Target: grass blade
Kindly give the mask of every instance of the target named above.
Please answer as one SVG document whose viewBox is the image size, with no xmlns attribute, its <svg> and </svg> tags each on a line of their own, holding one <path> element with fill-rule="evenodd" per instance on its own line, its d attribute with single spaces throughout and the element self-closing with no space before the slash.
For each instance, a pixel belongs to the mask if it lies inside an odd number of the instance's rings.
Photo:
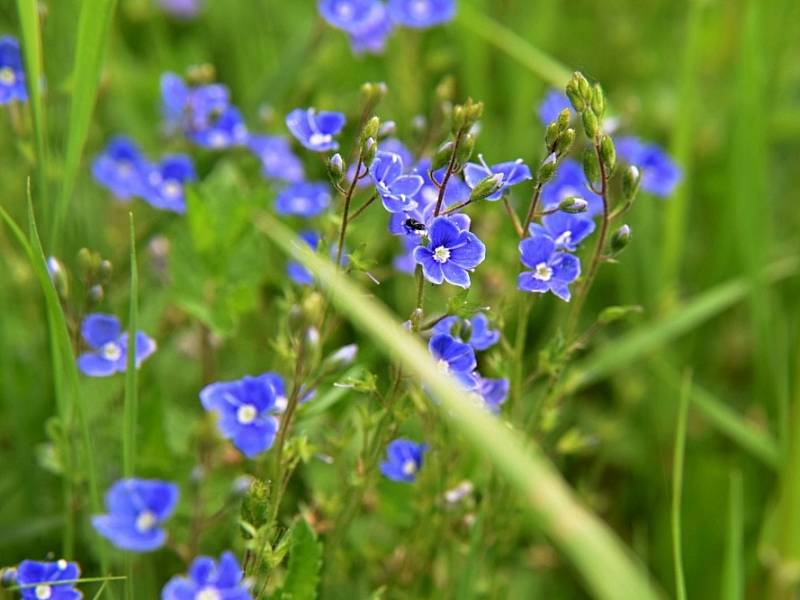
<svg viewBox="0 0 800 600">
<path fill-rule="evenodd" d="M 265 213 L 257 221 L 258 228 L 287 254 L 298 260 L 315 275 L 339 310 L 376 342 L 376 346 L 400 364 L 407 373 L 420 379 L 437 399 L 443 415 L 458 428 L 466 440 L 494 463 L 498 470 L 527 501 L 525 506 L 541 528 L 569 558 L 584 578 L 589 589 L 599 598 L 648 600 L 658 597 L 647 576 L 631 556 L 628 550 L 609 528 L 578 502 L 572 491 L 552 465 L 538 449 L 473 403 L 465 401 L 463 395 L 450 379 L 436 368 L 425 347 L 404 328 L 386 308 L 345 277 L 333 263 L 316 255 L 285 226 Z"/>
<path fill-rule="evenodd" d="M 128 329 L 128 347 L 126 369 L 124 400 L 123 459 L 123 473 L 125 477 L 131 477 L 135 474 L 136 436 L 138 413 L 138 373 L 135 360 L 136 333 L 138 329 L 138 271 L 135 241 L 135 233 L 133 212 L 129 216 L 130 238 L 130 299 Z"/>
<path fill-rule="evenodd" d="M 55 236 L 59 236 L 68 212 L 68 207 L 75 183 L 84 146 L 87 138 L 93 110 L 99 86 L 102 67 L 114 13 L 116 0 L 97 0 L 82 3 L 79 19 L 72 82 L 73 91 L 71 101 L 65 151 L 65 160 L 60 200 L 53 232 Z"/>
<path fill-rule="evenodd" d="M 681 504 L 682 494 L 688 408 L 691 391 L 691 377 L 688 373 L 684 375 L 678 410 L 673 462 L 672 495 L 671 519 L 673 546 L 673 558 L 676 596 L 677 600 L 686 600 L 686 593 L 682 551 L 681 524 Z"/>
<path fill-rule="evenodd" d="M 511 30 L 466 3 L 462 3 L 459 7 L 457 20 L 462 26 L 488 43 L 496 47 L 538 76 L 556 88 L 564 88 L 572 73 L 569 69 L 547 54 L 537 48 Z"/>
<path fill-rule="evenodd" d="M 737 469 L 731 469 L 730 482 L 728 524 L 728 530 L 723 567 L 721 596 L 722 600 L 743 600 L 744 596 L 743 536 L 743 506 L 744 502 L 742 476 L 741 472 Z"/>
</svg>

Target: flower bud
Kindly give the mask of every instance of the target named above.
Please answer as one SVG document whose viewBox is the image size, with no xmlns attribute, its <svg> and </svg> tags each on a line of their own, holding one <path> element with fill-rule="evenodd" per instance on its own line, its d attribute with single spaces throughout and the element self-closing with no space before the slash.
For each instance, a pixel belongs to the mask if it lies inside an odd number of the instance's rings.
<svg viewBox="0 0 800 600">
<path fill-rule="evenodd" d="M 586 104 L 577 88 L 577 84 L 571 80 L 566 87 L 566 93 L 572 105 L 578 113 L 582 113 L 586 108 Z"/>
<path fill-rule="evenodd" d="M 258 529 L 267 522 L 268 515 L 269 487 L 267 483 L 259 479 L 253 479 L 242 501 L 240 512 L 242 521 L 252 526 L 253 528 Z"/>
<path fill-rule="evenodd" d="M 486 177 L 476 184 L 471 193 L 469 199 L 471 202 L 481 200 L 497 192 L 502 188 L 504 177 L 502 173 L 497 173 Z"/>
<path fill-rule="evenodd" d="M 78 251 L 78 262 L 79 272 L 82 279 L 87 279 L 91 276 L 94 269 L 93 266 L 93 257 L 91 252 L 87 248 L 83 247 Z"/>
<path fill-rule="evenodd" d="M 54 287 L 56 290 L 58 295 L 61 300 L 67 300 L 69 295 L 68 276 L 61 263 L 55 257 L 51 256 L 47 258 L 47 270 Z"/>
<path fill-rule="evenodd" d="M 555 143 L 560 133 L 559 127 L 557 122 L 552 122 L 547 126 L 545 134 L 545 143 L 548 148 L 552 147 Z"/>
<path fill-rule="evenodd" d="M 596 137 L 600 130 L 599 122 L 597 117 L 591 109 L 587 109 L 582 114 L 582 119 L 584 130 L 588 138 L 593 139 Z"/>
<path fill-rule="evenodd" d="M 456 156 L 456 159 L 457 171 L 461 169 L 461 166 L 465 164 L 470 158 L 474 150 L 475 144 L 475 136 L 471 134 L 465 134 L 462 138 L 459 144 Z"/>
<path fill-rule="evenodd" d="M 455 79 L 451 76 L 446 76 L 437 86 L 435 90 L 436 97 L 439 102 L 447 102 L 452 101 L 455 93 Z"/>
<path fill-rule="evenodd" d="M 623 174 L 622 187 L 623 196 L 625 200 L 632 200 L 638 192 L 641 180 L 641 172 L 639 168 L 633 165 L 630 165 Z"/>
<path fill-rule="evenodd" d="M 362 147 L 362 161 L 365 166 L 368 167 L 371 165 L 375 157 L 378 147 L 377 143 L 373 137 L 368 137 L 365 141 Z"/>
<path fill-rule="evenodd" d="M 614 254 L 621 252 L 629 243 L 631 238 L 631 229 L 626 223 L 613 233 L 611 240 L 611 248 Z"/>
<path fill-rule="evenodd" d="M 326 365 L 332 370 L 337 370 L 345 368 L 351 365 L 355 360 L 358 350 L 357 344 L 349 344 L 340 348 L 327 357 L 325 360 Z"/>
<path fill-rule="evenodd" d="M 187 70 L 186 75 L 186 81 L 191 86 L 198 86 L 212 83 L 216 78 L 216 74 L 214 66 L 205 62 L 204 64 L 190 66 Z"/>
<path fill-rule="evenodd" d="M 636 305 L 630 305 L 628 306 L 613 306 L 605 308 L 598 317 L 598 322 L 602 324 L 607 324 L 625 319 L 635 314 L 639 314 L 643 312 L 643 307 Z"/>
<path fill-rule="evenodd" d="M 434 155 L 431 165 L 431 170 L 435 171 L 447 165 L 451 158 L 454 146 L 454 141 L 448 141 L 441 145 Z"/>
<path fill-rule="evenodd" d="M 603 134 L 600 141 L 600 155 L 604 165 L 607 175 L 610 175 L 613 171 L 616 164 L 616 155 L 614 143 L 611 137 L 608 135 Z"/>
<path fill-rule="evenodd" d="M 594 149 L 590 147 L 585 150 L 582 163 L 585 176 L 590 183 L 596 183 L 600 181 L 601 176 L 596 154 Z"/>
<path fill-rule="evenodd" d="M 587 79 L 580 71 L 573 73 L 573 77 L 576 82 L 578 91 L 586 103 L 590 102 L 592 97 L 592 92 L 591 87 Z"/>
<path fill-rule="evenodd" d="M 593 112 L 597 115 L 599 119 L 602 119 L 605 113 L 606 107 L 606 103 L 604 94 L 602 88 L 599 83 L 595 83 L 592 89 L 591 100 L 590 104 Z"/>
<path fill-rule="evenodd" d="M 568 128 L 559 135 L 556 141 L 554 150 L 559 156 L 567 153 L 574 142 L 576 134 L 574 129 Z"/>
<path fill-rule="evenodd" d="M 588 208 L 588 202 L 583 198 L 576 196 L 569 196 L 560 201 L 558 209 L 571 214 L 577 214 L 585 212 Z"/>
<path fill-rule="evenodd" d="M 362 144 L 369 138 L 377 138 L 380 126 L 380 119 L 376 116 L 374 116 L 370 119 L 369 119 L 362 130 L 361 135 Z"/>
<path fill-rule="evenodd" d="M 305 317 L 306 322 L 314 323 L 318 323 L 322 315 L 325 303 L 323 297 L 317 292 L 312 292 L 302 301 L 302 311 Z"/>
<path fill-rule="evenodd" d="M 386 84 L 382 82 L 374 83 L 367 82 L 361 86 L 361 91 L 362 99 L 365 104 L 374 106 L 384 98 L 388 90 Z"/>
<path fill-rule="evenodd" d="M 568 108 L 564 108 L 559 114 L 555 122 L 557 125 L 559 132 L 564 132 L 568 128 L 571 117 L 571 112 Z"/>
<path fill-rule="evenodd" d="M 555 173 L 557 165 L 557 158 L 555 153 L 551 153 L 542 163 L 539 168 L 537 175 L 538 181 L 543 183 L 549 181 Z"/>
<path fill-rule="evenodd" d="M 379 139 L 395 135 L 397 132 L 397 126 L 395 121 L 388 121 L 381 123 L 378 134 Z"/>
<path fill-rule="evenodd" d="M 108 260 L 101 260 L 99 263 L 97 272 L 98 278 L 101 283 L 108 283 L 110 280 L 112 272 L 112 263 Z"/>
<path fill-rule="evenodd" d="M 88 298 L 91 303 L 96 304 L 102 301 L 104 296 L 104 291 L 101 285 L 98 284 L 91 287 L 88 292 Z"/>
<path fill-rule="evenodd" d="M 339 183 L 345 175 L 346 165 L 340 153 L 336 153 L 327 161 L 327 168 L 328 174 L 334 184 Z"/>
</svg>

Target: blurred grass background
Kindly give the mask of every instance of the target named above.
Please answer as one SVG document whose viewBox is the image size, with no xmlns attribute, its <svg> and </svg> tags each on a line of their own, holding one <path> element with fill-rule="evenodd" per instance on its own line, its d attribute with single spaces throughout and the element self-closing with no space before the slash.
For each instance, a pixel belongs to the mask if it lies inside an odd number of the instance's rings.
<svg viewBox="0 0 800 600">
<path fill-rule="evenodd" d="M 118 1 L 96 107 L 88 132 L 86 157 L 95 155 L 113 133 L 131 134 L 151 156 L 183 148 L 159 132 L 158 80 L 162 72 L 210 62 L 255 131 L 283 131 L 282 117 L 291 107 L 311 105 L 358 114 L 358 87 L 365 81 L 386 81 L 390 91 L 378 114 L 397 121 L 402 138 L 410 135 L 412 117 L 430 111 L 437 83 L 454 75 L 458 100 L 469 95 L 486 103 L 478 149 L 491 161 L 538 158 L 542 131 L 534 109 L 552 82 L 476 30 L 497 23 L 529 44 L 602 83 L 624 130 L 667 146 L 686 174 L 676 196 L 666 201 L 642 196 L 630 216 L 635 239 L 618 264 L 604 268 L 590 300 L 590 311 L 611 304 L 642 304 L 642 320 L 606 331 L 584 365 L 604 351 L 612 358 L 629 339 L 662 329 L 667 333 L 628 361 L 603 370 L 570 396 L 562 421 L 576 424 L 591 443 L 555 459 L 585 502 L 610 523 L 631 546 L 669 595 L 674 595 L 670 514 L 673 448 L 681 382 L 688 370 L 694 392 L 688 415 L 682 510 L 684 568 L 689 598 L 764 597 L 785 591 L 775 579 L 795 577 L 800 556 L 800 524 L 791 484 L 797 473 L 798 430 L 792 421 L 792 405 L 800 403 L 798 280 L 800 197 L 795 181 L 800 153 L 800 7 L 793 0 L 673 1 L 461 0 L 462 12 L 453 25 L 427 32 L 396 31 L 383 57 L 352 57 L 345 35 L 319 23 L 313 3 L 270 0 L 209 0 L 200 19 L 184 23 L 168 19 L 146 0 Z M 0 565 L 58 550 L 62 520 L 59 478 L 47 470 L 47 424 L 54 407 L 42 302 L 26 259 L 4 231 L 0 243 Z M 204 375 L 198 361 L 186 360 L 198 328 L 175 293 L 142 258 L 139 321 L 159 342 L 159 356 L 141 372 L 139 467 L 149 474 L 189 480 L 194 462 L 190 422 L 200 414 L 196 394 Z M 239 317 L 226 324 L 214 367 L 219 376 L 235 377 L 279 364 L 270 345 L 276 326 L 264 316 L 286 301 L 278 255 L 255 240 L 248 240 L 232 279 L 252 279 L 260 294 L 238 298 Z M 575 574 L 545 543 L 513 528 L 486 536 L 471 578 L 475 597 L 581 597 Z M 43 183 L 35 182 L 37 216 L 44 225 L 55 210 L 75 81 L 72 75 L 80 1 L 41 2 L 49 166 Z M 74 269 L 77 249 L 86 245 L 114 261 L 115 275 L 103 308 L 122 316 L 127 311 L 127 207 L 111 201 L 92 181 L 84 158 L 59 246 L 46 248 Z M 492 267 L 479 277 L 484 296 L 501 308 L 516 274 L 517 250 L 501 210 L 483 212 L 478 226 L 489 247 Z M 121 404 L 122 381 L 81 381 L 101 459 L 101 487 L 117 476 L 119 425 L 103 416 Z M 397 540 L 366 517 L 356 522 L 351 539 L 362 557 L 346 566 L 351 597 L 364 597 L 394 566 L 377 564 Z M 2 204 L 23 223 L 26 177 L 33 172 L 31 136 L 18 136 L 6 114 L 0 118 Z M 404 563 L 411 575 L 391 575 L 412 595 L 426 597 L 467 563 L 455 548 L 469 541 L 452 534 L 429 565 Z M 220 182 L 218 197 L 233 188 L 261 206 L 272 193 L 257 178 L 225 174 L 230 155 L 195 154 L 200 173 Z M 706 398 L 731 409 L 747 435 L 766 434 L 770 459 L 755 455 L 697 406 Z M 180 219 L 134 204 L 141 255 L 155 232 L 165 233 L 180 253 Z M 741 286 L 731 301 L 677 335 L 676 319 L 706 291 L 723 293 L 734 279 Z M 411 309 L 411 280 L 386 274 L 380 295 L 403 316 Z M 412 527 L 404 508 L 412 498 L 405 490 L 384 492 L 380 517 L 401 528 Z M 537 305 L 529 336 L 541 344 L 561 307 L 550 299 Z M 353 233 L 353 245 L 368 241 L 381 262 L 388 260 L 388 242 L 375 239 L 380 217 L 376 213 Z M 142 578 L 158 581 L 181 568 L 174 558 L 142 568 Z M 331 489 L 331 471 L 314 465 L 304 477 L 306 489 Z M 1 0 L 0 33 L 20 34 L 15 5 Z M 786 259 L 780 283 L 765 276 L 767 266 Z M 245 173 L 256 173 L 256 162 L 242 154 L 234 157 Z M 215 552 L 226 545 L 222 531 L 205 551 Z M 367 346 L 361 348 L 367 364 L 378 355 Z M 221 286 L 216 293 L 237 295 Z"/>
</svg>

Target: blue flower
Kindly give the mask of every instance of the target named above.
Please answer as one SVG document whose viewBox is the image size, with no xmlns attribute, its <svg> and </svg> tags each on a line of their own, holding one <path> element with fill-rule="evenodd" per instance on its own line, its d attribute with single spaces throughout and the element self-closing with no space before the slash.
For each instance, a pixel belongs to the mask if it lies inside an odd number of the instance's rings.
<svg viewBox="0 0 800 600">
<path fill-rule="evenodd" d="M 314 108 L 302 109 L 298 108 L 290 112 L 286 118 L 286 125 L 294 137 L 305 147 L 310 150 L 319 152 L 334 151 L 338 149 L 338 144 L 334 138 L 344 127 L 346 120 L 344 114 L 337 112 L 322 111 L 318 113 Z"/>
<path fill-rule="evenodd" d="M 485 259 L 485 245 L 471 232 L 462 230 L 447 217 L 437 217 L 429 229 L 429 243 L 428 247 L 420 246 L 414 250 L 414 260 L 421 265 L 426 279 L 434 284 L 440 284 L 445 280 L 454 285 L 466 288 L 470 287 L 470 278 L 468 272 L 473 270 Z"/>
<path fill-rule="evenodd" d="M 244 574 L 232 552 L 223 552 L 218 562 L 214 561 L 211 557 L 202 556 L 195 558 L 189 569 L 188 576 L 176 576 L 169 580 L 162 590 L 161 600 L 252 600 Z"/>
<path fill-rule="evenodd" d="M 478 381 L 474 373 L 477 363 L 475 353 L 471 346 L 458 340 L 447 334 L 435 334 L 429 342 L 429 350 L 435 360 L 440 371 L 453 377 L 466 390 L 473 390 L 477 387 Z"/>
<path fill-rule="evenodd" d="M 334 27 L 352 34 L 356 34 L 368 26 L 376 10 L 385 10 L 383 3 L 378 0 L 318 0 L 318 7 L 320 14 L 324 20 Z"/>
<path fill-rule="evenodd" d="M 422 466 L 424 454 L 427 450 L 427 445 L 418 443 L 405 439 L 396 439 L 388 444 L 386 451 L 386 458 L 379 467 L 382 474 L 393 481 L 410 483 L 414 481 L 419 470 Z"/>
<path fill-rule="evenodd" d="M 544 208 L 549 209 L 555 208 L 565 198 L 572 196 L 583 198 L 588 204 L 587 211 L 580 214 L 584 217 L 593 217 L 602 213 L 603 209 L 602 198 L 590 190 L 581 165 L 573 159 L 563 159 L 554 177 L 542 187 L 541 201 Z"/>
<path fill-rule="evenodd" d="M 297 284 L 306 286 L 312 284 L 314 280 L 313 275 L 301 264 L 292 260 L 287 266 L 287 274 L 290 279 Z M 318 233 L 312 230 L 307 230 L 299 233 L 299 237 L 313 250 L 316 250 L 319 244 L 320 238 Z"/>
<path fill-rule="evenodd" d="M 539 107 L 538 115 L 544 127 L 557 120 L 558 116 L 565 108 L 571 110 L 571 104 L 568 98 L 564 92 L 559 90 L 551 89 L 545 96 Z"/>
<path fill-rule="evenodd" d="M 78 600 L 83 597 L 80 591 L 74 588 L 74 583 L 56 583 L 63 581 L 67 582 L 79 579 L 80 575 L 80 570 L 77 563 L 67 561 L 62 559 L 54 562 L 44 562 L 29 560 L 22 561 L 17 568 L 15 584 L 21 587 L 20 593 L 23 600 Z"/>
<path fill-rule="evenodd" d="M 112 192 L 117 199 L 125 200 L 138 196 L 143 196 L 147 185 L 147 177 L 152 167 L 134 142 L 123 135 L 112 138 L 102 153 L 95 158 L 92 167 L 92 173 L 94 178 L 98 183 Z"/>
<path fill-rule="evenodd" d="M 187 138 L 200 147 L 214 149 L 222 149 L 246 144 L 249 138 L 249 134 L 241 114 L 237 108 L 230 106 L 214 118 L 210 119 L 208 125 L 202 128 L 186 131 Z"/>
<path fill-rule="evenodd" d="M 636 166 L 642 171 L 641 188 L 657 196 L 666 197 L 672 194 L 675 188 L 682 178 L 682 172 L 665 151 L 658 144 L 647 143 L 633 136 L 617 138 L 615 142 L 617 155 L 624 161 Z"/>
<path fill-rule="evenodd" d="M 286 138 L 279 136 L 251 135 L 248 141 L 248 147 L 261 161 L 264 177 L 271 179 L 276 179 L 294 183 L 303 181 L 305 177 L 304 168 L 302 162 L 293 152 L 289 142 Z"/>
<path fill-rule="evenodd" d="M 357 54 L 367 53 L 374 54 L 380 54 L 384 51 L 387 40 L 393 29 L 393 24 L 384 5 L 380 2 L 375 2 L 369 17 L 360 28 L 349 33 L 350 42 L 352 51 Z"/>
<path fill-rule="evenodd" d="M 14 100 L 27 101 L 26 79 L 18 40 L 11 36 L 1 36 L 0 41 L 0 104 L 6 104 Z"/>
<path fill-rule="evenodd" d="M 412 198 L 423 185 L 423 179 L 418 175 L 403 175 L 403 160 L 399 154 L 378 151 L 369 171 L 385 209 L 392 213 L 400 213 L 416 207 L 417 203 Z"/>
<path fill-rule="evenodd" d="M 279 396 L 275 388 L 276 374 L 268 373 L 257 377 L 247 376 L 235 381 L 214 383 L 207 386 L 200 392 L 200 399 L 203 406 L 207 411 L 214 411 L 218 417 L 218 426 L 223 437 L 229 440 L 250 459 L 272 447 L 278 428 L 278 420 L 275 414 L 280 411 L 277 401 Z"/>
<path fill-rule="evenodd" d="M 577 279 L 580 274 L 580 263 L 578 258 L 571 254 L 556 250 L 556 245 L 553 239 L 545 235 L 535 235 L 520 241 L 519 248 L 522 264 L 533 270 L 520 273 L 518 277 L 518 287 L 523 291 L 542 293 L 549 291 L 565 301 L 570 301 L 570 292 L 568 285 Z"/>
<path fill-rule="evenodd" d="M 502 185 L 498 191 L 486 197 L 487 200 L 499 200 L 508 189 L 512 186 L 532 178 L 529 167 L 520 159 L 496 164 L 491 167 L 484 162 L 482 155 L 479 155 L 480 164 L 474 163 L 467 163 L 464 169 L 464 178 L 467 184 L 470 188 L 474 189 L 476 185 L 487 177 L 495 174 L 499 174 L 503 176 Z"/>
<path fill-rule="evenodd" d="M 127 332 L 123 332 L 119 321 L 115 316 L 99 313 L 87 315 L 82 324 L 81 329 L 82 336 L 92 351 L 80 355 L 77 360 L 78 368 L 87 376 L 102 377 L 125 371 L 127 364 L 128 336 Z M 140 331 L 136 334 L 135 353 L 135 362 L 136 368 L 156 350 L 156 342 Z"/>
<path fill-rule="evenodd" d="M 300 182 L 288 186 L 277 195 L 275 202 L 276 213 L 283 215 L 294 215 L 309 218 L 320 214 L 329 206 L 331 199 L 330 187 L 326 184 L 321 182 Z"/>
<path fill-rule="evenodd" d="M 200 0 L 159 0 L 159 4 L 163 10 L 176 18 L 186 20 L 194 18 L 200 12 L 201 6 Z"/>
<path fill-rule="evenodd" d="M 191 182 L 197 179 L 194 167 L 190 158 L 185 155 L 171 155 L 163 158 L 157 166 L 151 170 L 147 178 L 147 187 L 144 194 L 145 200 L 154 207 L 182 214 L 186 209 L 184 187 L 186 183 Z"/>
<path fill-rule="evenodd" d="M 130 478 L 116 481 L 108 491 L 105 498 L 107 514 L 92 516 L 92 524 L 97 532 L 108 539 L 118 548 L 138 552 L 147 552 L 155 550 L 163 546 L 166 540 L 166 533 L 161 526 L 168 519 L 175 509 L 179 495 L 178 487 L 173 483 L 164 481 Z"/>
<path fill-rule="evenodd" d="M 464 341 L 476 350 L 481 351 L 486 350 L 497 343 L 500 338 L 500 331 L 490 329 L 488 318 L 482 313 L 477 313 L 470 319 L 461 319 L 456 316 L 448 316 L 438 322 L 433 328 L 433 333 L 451 335 L 462 341 L 460 333 L 466 331 L 469 335 L 469 339 Z M 457 327 L 458 331 L 453 331 Z"/>
<path fill-rule="evenodd" d="M 414 172 L 420 175 L 423 179 L 423 185 L 414 198 L 420 206 L 432 208 L 431 213 L 433 212 L 433 208 L 438 200 L 439 188 L 435 183 L 441 184 L 446 170 L 446 166 L 433 173 L 436 183 L 432 181 L 429 174 L 431 163 L 430 159 L 425 158 L 419 161 L 414 170 Z M 459 176 L 453 175 L 448 181 L 443 200 L 443 206 L 448 207 L 462 203 L 468 199 L 471 191 Z"/>
<path fill-rule="evenodd" d="M 529 231 L 531 235 L 545 235 L 550 237 L 554 240 L 557 250 L 575 251 L 580 243 L 594 231 L 596 226 L 593 220 L 579 214 L 572 214 L 560 211 L 542 217 L 542 224 L 531 224 Z"/>
<path fill-rule="evenodd" d="M 390 17 L 395 23 L 413 28 L 427 28 L 451 21 L 455 17 L 456 7 L 455 0 L 389 0 L 388 9 Z"/>
<path fill-rule="evenodd" d="M 497 414 L 500 410 L 500 406 L 504 403 L 507 398 L 509 391 L 509 380 L 505 378 L 491 379 L 478 376 L 477 378 L 478 382 L 476 391 L 481 397 L 486 408 L 493 413 Z"/>
</svg>

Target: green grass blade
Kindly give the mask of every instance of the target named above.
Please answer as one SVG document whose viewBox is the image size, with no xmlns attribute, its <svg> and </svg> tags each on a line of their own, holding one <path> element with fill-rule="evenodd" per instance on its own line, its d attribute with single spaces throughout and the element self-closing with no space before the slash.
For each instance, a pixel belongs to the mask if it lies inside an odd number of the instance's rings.
<svg viewBox="0 0 800 600">
<path fill-rule="evenodd" d="M 129 215 L 130 239 L 130 299 L 128 329 L 128 346 L 126 370 L 124 399 L 123 458 L 123 473 L 125 477 L 132 477 L 135 473 L 136 443 L 136 435 L 138 415 L 138 373 L 135 360 L 135 347 L 136 333 L 138 329 L 138 271 L 135 238 L 134 218 L 132 211 Z"/>
<path fill-rule="evenodd" d="M 589 589 L 599 598 L 648 600 L 659 597 L 648 578 L 624 545 L 608 527 L 579 503 L 571 489 L 552 465 L 534 445 L 506 427 L 497 419 L 471 402 L 465 401 L 464 396 L 448 377 L 439 371 L 424 346 L 404 328 L 386 308 L 343 275 L 331 262 L 316 255 L 279 221 L 266 214 L 257 219 L 258 228 L 283 250 L 310 270 L 329 294 L 332 302 L 356 326 L 363 330 L 376 342 L 376 346 L 401 365 L 406 372 L 422 381 L 437 399 L 437 405 L 470 444 L 493 462 L 499 471 L 526 500 L 525 506 L 541 528 L 569 558 L 584 578 Z"/>
<path fill-rule="evenodd" d="M 743 531 L 743 507 L 744 503 L 742 475 L 740 471 L 732 468 L 730 476 L 729 507 L 728 516 L 728 534 L 725 551 L 722 577 L 721 596 L 722 600 L 744 600 Z"/>
<path fill-rule="evenodd" d="M 82 3 L 79 19 L 72 82 L 72 94 L 65 150 L 65 160 L 60 200 L 53 234 L 58 236 L 66 218 L 68 207 L 75 183 L 94 108 L 115 7 L 116 0 L 97 0 Z"/>
<path fill-rule="evenodd" d="M 534 46 L 514 32 L 466 3 L 462 3 L 459 7 L 457 19 L 459 24 L 488 43 L 496 47 L 538 76 L 556 88 L 564 88 L 572 73 L 569 69 L 547 54 Z"/>
<path fill-rule="evenodd" d="M 672 496 L 671 518 L 673 549 L 673 560 L 676 596 L 677 600 L 686 600 L 686 594 L 682 547 L 681 506 L 686 438 L 686 432 L 689 400 L 691 392 L 691 376 L 687 373 L 683 378 L 682 388 L 679 402 L 673 461 Z"/>
<path fill-rule="evenodd" d="M 36 172 L 38 191 L 42 198 L 46 197 L 45 192 L 48 154 L 45 115 L 42 93 L 42 83 L 44 79 L 43 69 L 42 46 L 39 13 L 40 8 L 38 0 L 17 0 L 17 10 L 20 24 L 22 53 L 25 66 L 27 88 L 34 135 L 34 144 L 36 155 Z"/>
</svg>

